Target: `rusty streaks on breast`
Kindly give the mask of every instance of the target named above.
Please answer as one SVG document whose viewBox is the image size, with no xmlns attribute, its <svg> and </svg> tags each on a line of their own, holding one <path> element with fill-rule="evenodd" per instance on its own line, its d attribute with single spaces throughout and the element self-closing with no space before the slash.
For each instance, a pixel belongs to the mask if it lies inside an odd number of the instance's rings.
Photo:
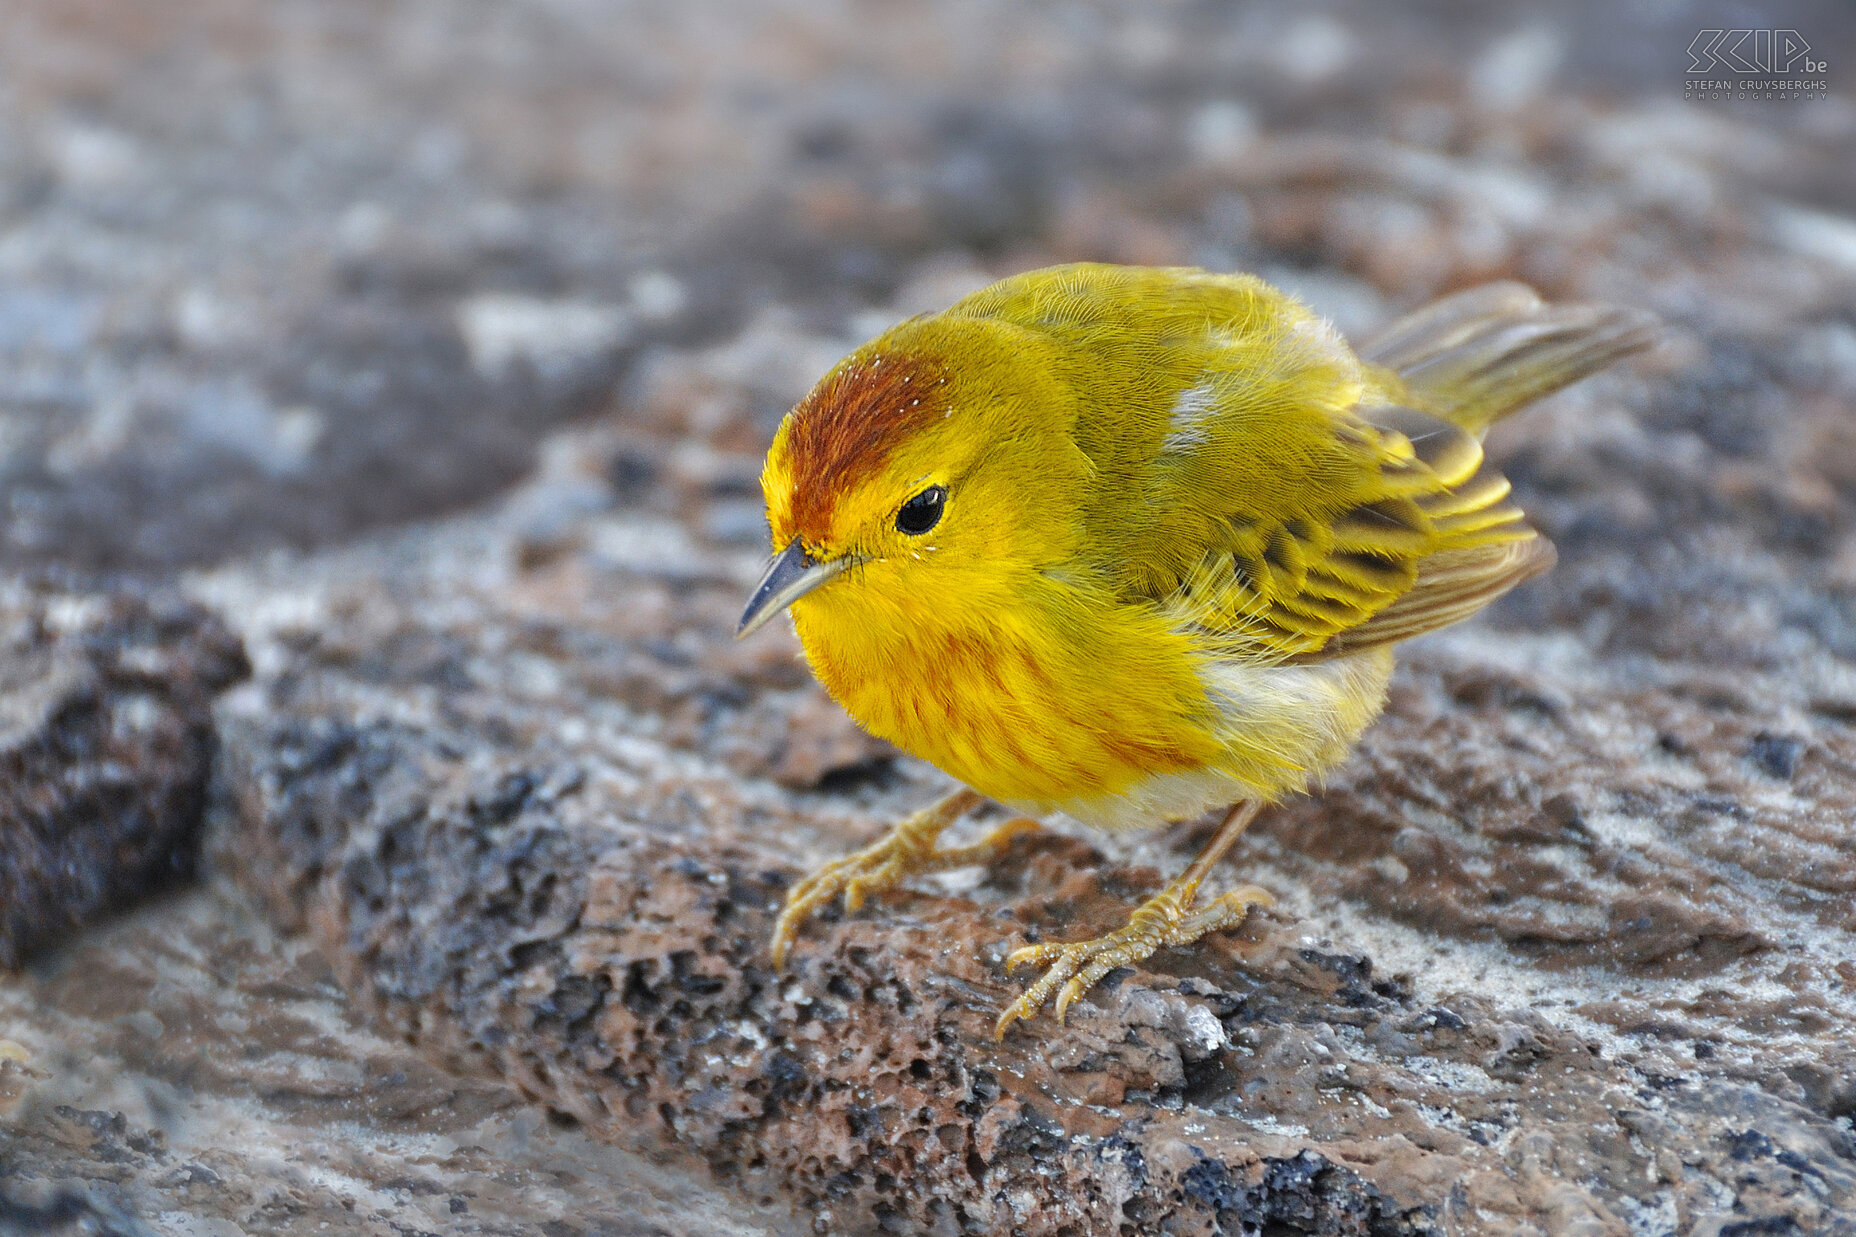
<svg viewBox="0 0 1856 1237">
<path fill-rule="evenodd" d="M 787 443 L 794 485 L 792 512 L 796 530 L 808 540 L 825 536 L 837 499 L 861 479 L 880 469 L 897 447 L 913 433 L 943 416 L 948 408 L 945 367 L 922 356 L 878 352 L 851 359 L 823 379 L 792 411 Z"/>
</svg>

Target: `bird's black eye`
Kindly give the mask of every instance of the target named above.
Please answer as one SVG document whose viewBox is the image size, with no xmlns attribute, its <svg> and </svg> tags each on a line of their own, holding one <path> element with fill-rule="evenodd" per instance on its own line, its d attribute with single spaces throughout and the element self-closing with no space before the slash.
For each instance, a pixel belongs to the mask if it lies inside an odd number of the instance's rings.
<svg viewBox="0 0 1856 1237">
<path fill-rule="evenodd" d="M 896 518 L 896 528 L 904 534 L 913 535 L 925 534 L 936 526 L 942 516 L 946 494 L 945 486 L 934 485 L 912 497 L 901 506 Z"/>
</svg>

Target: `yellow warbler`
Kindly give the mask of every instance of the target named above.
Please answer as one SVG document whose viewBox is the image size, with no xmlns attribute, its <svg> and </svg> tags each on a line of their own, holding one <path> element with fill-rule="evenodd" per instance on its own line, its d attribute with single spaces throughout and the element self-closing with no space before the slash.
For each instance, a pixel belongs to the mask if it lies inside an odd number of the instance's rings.
<svg viewBox="0 0 1856 1237">
<path fill-rule="evenodd" d="M 775 557 L 741 618 L 741 636 L 788 607 L 812 668 L 837 701 L 869 731 L 938 766 L 968 787 L 792 888 L 771 945 L 779 965 L 806 915 L 841 892 L 850 908 L 913 873 L 986 861 L 1033 821 L 1013 820 L 973 847 L 936 849 L 939 833 L 986 797 L 1028 814 L 1058 811 L 1102 829 L 1145 828 L 1233 804 L 1214 839 L 1184 873 L 1106 937 L 1017 950 L 1007 965 L 1049 964 L 1049 971 L 998 1019 L 999 1035 L 1058 991 L 1056 1015 L 1110 970 L 1240 921 L 1269 895 L 1247 886 L 1195 907 L 1199 885 L 1258 810 L 1334 768 L 1382 707 L 1395 643 L 1466 617 L 1554 562 L 1552 545 L 1527 524 L 1479 442 L 1491 422 L 1650 343 L 1657 328 L 1647 313 L 1598 306 L 1549 306 L 1520 284 L 1493 284 L 1454 295 L 1395 324 L 1360 355 L 1295 299 L 1248 275 L 1080 264 L 1027 272 L 893 328 L 841 361 L 783 420 L 762 474 Z"/>
</svg>

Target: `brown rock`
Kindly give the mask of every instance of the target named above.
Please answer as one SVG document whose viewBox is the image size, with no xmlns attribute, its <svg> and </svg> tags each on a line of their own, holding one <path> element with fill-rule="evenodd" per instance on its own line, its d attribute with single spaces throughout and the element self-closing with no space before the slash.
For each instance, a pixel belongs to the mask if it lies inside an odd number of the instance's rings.
<svg viewBox="0 0 1856 1237">
<path fill-rule="evenodd" d="M 1277 1223 L 1308 1233 L 1518 1228 L 1622 1234 L 1654 1217 L 1788 1216 L 1802 1226 L 1856 1203 L 1848 1168 L 1849 995 L 1836 970 L 1848 939 L 1852 841 L 1840 828 L 1856 748 L 1842 724 L 1810 722 L 1800 681 L 1689 662 L 1595 665 L 1564 637 L 1463 630 L 1411 652 L 1384 720 L 1323 795 L 1276 808 L 1231 863 L 1285 902 L 1241 931 L 1112 978 L 1057 1027 L 1045 1019 L 995 1045 L 990 1022 L 1021 985 L 999 963 L 1013 944 L 1106 929 L 1189 848 L 1191 829 L 1145 843 L 1118 866 L 1076 838 L 1028 837 L 978 882 L 945 881 L 809 927 L 787 975 L 770 971 L 764 944 L 785 883 L 936 791 L 912 762 L 871 765 L 854 747 L 820 763 L 822 793 L 779 786 L 777 758 L 748 770 L 737 754 L 827 714 L 787 673 L 790 636 L 762 663 L 726 641 L 756 557 L 717 549 L 660 568 L 629 568 L 585 550 L 533 565 L 496 517 L 267 576 L 230 572 L 208 591 L 231 609 L 282 588 L 297 626 L 249 633 L 259 648 L 290 647 L 289 671 L 239 693 L 221 712 L 238 821 L 218 853 L 284 923 L 306 925 L 368 1013 L 452 1067 L 489 1072 L 627 1147 L 682 1147 L 737 1189 L 781 1192 L 830 1231 L 1210 1232 Z M 633 542 L 656 517 L 616 510 L 578 543 Z M 598 455 L 613 442 L 593 433 L 573 449 Z M 1735 1154 L 1775 1166 L 1748 1178 Z M 675 721 L 701 698 L 702 727 Z"/>
<path fill-rule="evenodd" d="M 137 1237 L 170 1232 L 314 1237 L 334 1232 L 386 1237 L 411 1231 L 460 1235 L 590 1231 L 621 1237 L 762 1237 L 799 1231 L 783 1208 L 716 1194 L 709 1182 L 659 1158 L 653 1162 L 595 1141 L 562 1116 L 551 1117 L 495 1081 L 457 1078 L 364 1026 L 321 958 L 307 942 L 273 934 L 231 891 L 211 885 L 152 903 L 90 933 L 0 989 L 0 1024 L 12 1038 L 0 1042 L 0 1232 L 9 1237 Z"/>
<path fill-rule="evenodd" d="M 213 748 L 211 699 L 249 671 L 241 645 L 217 618 L 190 602 L 17 583 L 0 585 L 0 967 L 16 967 L 33 952 L 68 940 L 83 925 L 148 893 L 190 878 L 194 871 Z"/>
</svg>

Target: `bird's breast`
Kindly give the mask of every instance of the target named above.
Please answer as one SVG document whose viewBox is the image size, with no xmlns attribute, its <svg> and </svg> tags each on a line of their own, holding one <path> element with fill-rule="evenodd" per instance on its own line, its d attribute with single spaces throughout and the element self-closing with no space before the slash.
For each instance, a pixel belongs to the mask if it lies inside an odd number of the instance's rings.
<svg viewBox="0 0 1856 1237">
<path fill-rule="evenodd" d="M 931 763 L 986 796 L 1028 812 L 1060 811 L 1104 829 L 1148 827 L 1248 798 L 1274 799 L 1298 791 L 1339 763 L 1382 706 L 1393 659 L 1388 648 L 1307 664 L 1267 664 L 1207 651 L 1148 608 L 1128 606 L 1078 607 L 1073 601 L 1053 610 L 1030 603 L 989 607 L 985 623 L 951 623 L 946 612 L 886 625 L 877 614 L 839 614 L 827 607 L 795 606 L 795 620 L 812 667 L 835 699 L 870 732 Z"/>
<path fill-rule="evenodd" d="M 795 622 L 815 673 L 838 702 L 870 732 L 933 764 L 990 798 L 1034 810 L 1060 809 L 1074 800 L 1115 795 L 1152 776 L 1189 772 L 1217 758 L 1216 720 L 1184 639 L 1106 607 L 1088 607 L 1072 601 L 1052 609 L 1032 603 L 989 607 L 981 621 L 959 622 L 957 614 L 912 615 L 907 623 L 885 624 L 879 615 L 849 615 L 824 607 L 795 606 Z"/>
</svg>

